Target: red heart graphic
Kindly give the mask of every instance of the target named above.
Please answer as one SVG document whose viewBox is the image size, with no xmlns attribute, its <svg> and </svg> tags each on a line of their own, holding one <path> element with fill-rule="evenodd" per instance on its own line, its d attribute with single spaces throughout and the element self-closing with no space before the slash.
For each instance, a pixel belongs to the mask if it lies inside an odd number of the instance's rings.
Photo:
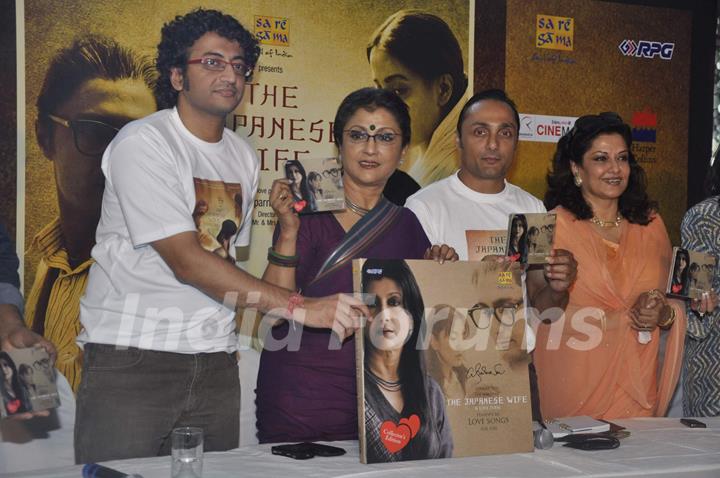
<svg viewBox="0 0 720 478">
<path fill-rule="evenodd" d="M 399 424 L 405 424 L 410 428 L 413 438 L 419 430 L 420 426 L 420 420 L 419 418 L 415 413 L 408 418 L 404 418 L 400 419 Z"/>
<path fill-rule="evenodd" d="M 412 433 L 408 425 L 404 424 L 396 425 L 391 421 L 384 421 L 380 428 L 380 438 L 387 450 L 392 453 L 396 453 L 406 446 L 411 439 Z"/>
<path fill-rule="evenodd" d="M 294 209 L 299 213 L 300 212 L 304 209 L 307 204 L 307 202 L 306 200 L 302 200 L 300 201 L 296 201 L 293 205 Z"/>
</svg>

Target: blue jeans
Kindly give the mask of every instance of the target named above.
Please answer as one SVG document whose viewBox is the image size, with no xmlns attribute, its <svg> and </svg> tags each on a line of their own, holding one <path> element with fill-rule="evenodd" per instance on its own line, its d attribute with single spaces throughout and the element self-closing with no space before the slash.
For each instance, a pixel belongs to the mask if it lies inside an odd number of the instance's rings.
<svg viewBox="0 0 720 478">
<path fill-rule="evenodd" d="M 236 448 L 239 443 L 239 424 L 240 390 L 237 363 L 234 354 L 222 353 L 183 354 L 128 348 L 119 349 L 112 345 L 85 344 L 83 374 L 78 392 L 74 442 L 76 464 L 170 454 L 170 434 L 173 428 L 184 426 L 201 427 L 204 432 L 204 451 L 222 451 Z"/>
</svg>

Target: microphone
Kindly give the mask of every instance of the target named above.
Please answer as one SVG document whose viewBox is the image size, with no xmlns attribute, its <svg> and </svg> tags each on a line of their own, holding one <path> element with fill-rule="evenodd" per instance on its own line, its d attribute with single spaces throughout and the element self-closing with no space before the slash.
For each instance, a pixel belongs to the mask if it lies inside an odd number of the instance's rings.
<svg viewBox="0 0 720 478">
<path fill-rule="evenodd" d="M 143 478 L 142 475 L 134 474 L 127 474 L 108 467 L 93 463 L 83 465 L 82 474 L 83 478 Z"/>
</svg>

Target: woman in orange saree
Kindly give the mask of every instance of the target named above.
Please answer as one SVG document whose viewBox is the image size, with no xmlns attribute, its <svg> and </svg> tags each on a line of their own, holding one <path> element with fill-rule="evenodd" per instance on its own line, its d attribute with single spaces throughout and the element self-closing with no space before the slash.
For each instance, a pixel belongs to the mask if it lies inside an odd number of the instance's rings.
<svg viewBox="0 0 720 478">
<path fill-rule="evenodd" d="M 537 367 L 542 411 L 545 418 L 585 415 L 604 419 L 664 415 L 677 383 L 682 360 L 685 319 L 684 307 L 677 301 L 666 299 L 664 292 L 671 261 L 671 246 L 665 227 L 654 202 L 650 201 L 645 190 L 645 175 L 631 152 L 632 141 L 630 129 L 614 112 L 580 117 L 572 129 L 559 141 L 544 203 L 548 209 L 555 208 L 557 219 L 554 247 L 570 250 L 579 264 L 577 278 L 570 292 L 569 303 L 563 316 L 556 320 L 547 320 L 539 325 L 534 360 Z M 661 334 L 667 334 L 664 357 L 660 357 Z"/>
</svg>

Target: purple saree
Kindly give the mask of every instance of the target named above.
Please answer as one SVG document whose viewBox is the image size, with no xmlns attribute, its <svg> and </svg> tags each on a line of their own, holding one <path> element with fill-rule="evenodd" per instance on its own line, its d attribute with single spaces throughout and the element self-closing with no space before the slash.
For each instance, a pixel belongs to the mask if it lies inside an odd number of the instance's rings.
<svg viewBox="0 0 720 478">
<path fill-rule="evenodd" d="M 260 442 L 331 441 L 357 438 L 357 413 L 355 349 L 354 336 L 344 341 L 340 349 L 330 350 L 331 335 L 328 329 L 294 328 L 286 322 L 272 329 L 266 340 L 283 341 L 290 333 L 299 335 L 299 350 L 291 351 L 286 346 L 272 352 L 267 346 L 261 356 L 256 393 L 258 438 Z M 296 271 L 296 285 L 306 297 L 319 297 L 342 292 L 353 292 L 352 261 L 325 264 L 329 256 L 341 246 L 334 257 L 340 259 L 368 257 L 373 258 L 421 259 L 430 244 L 418 220 L 410 210 L 391 205 L 384 200 L 377 208 L 385 208 L 374 219 L 365 220 L 375 209 L 346 234 L 332 214 L 328 213 L 303 216 L 298 236 L 297 247 L 300 263 Z M 357 240 L 346 241 L 346 237 L 354 234 L 359 240 L 371 238 L 366 247 L 361 250 Z M 322 267 L 323 273 L 317 277 Z"/>
</svg>

